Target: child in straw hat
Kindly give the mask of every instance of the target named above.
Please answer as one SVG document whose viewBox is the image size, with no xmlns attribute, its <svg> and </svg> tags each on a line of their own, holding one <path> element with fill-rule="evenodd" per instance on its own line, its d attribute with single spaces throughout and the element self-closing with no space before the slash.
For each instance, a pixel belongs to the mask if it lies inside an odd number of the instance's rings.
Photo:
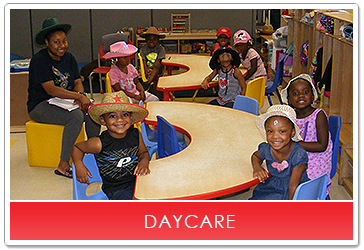
<svg viewBox="0 0 364 250">
<path fill-rule="evenodd" d="M 158 97 L 150 93 L 145 91 L 142 85 L 139 81 L 139 76 L 138 72 L 132 64 L 130 64 L 130 55 L 136 54 L 137 50 L 135 46 L 128 44 L 124 41 L 120 41 L 110 45 L 110 52 L 106 53 L 102 58 L 109 59 L 114 59 L 114 64 L 109 72 L 110 83 L 114 91 L 118 91 L 122 90 L 126 95 L 132 99 L 133 103 L 138 104 L 141 100 L 145 103 L 151 101 L 159 101 Z"/>
<path fill-rule="evenodd" d="M 332 151 L 333 145 L 331 136 L 329 130 L 327 114 L 323 109 L 315 108 L 312 104 L 318 99 L 318 95 L 312 79 L 308 74 L 300 74 L 289 82 L 286 88 L 281 91 L 283 102 L 288 104 L 295 110 L 297 118 L 296 122 L 299 128 L 302 139 L 299 143 L 307 152 L 309 159 L 307 173 L 309 179 L 314 179 L 325 173 L 329 176 L 328 177 L 326 192 L 326 197 L 329 193 L 331 188 L 331 181 L 330 176 L 332 165 Z"/>
<path fill-rule="evenodd" d="M 148 111 L 139 105 L 131 104 L 123 91 L 111 93 L 106 93 L 101 103 L 93 105 L 89 108 L 89 115 L 96 123 L 106 126 L 107 130 L 103 131 L 99 136 L 91 138 L 86 141 L 77 143 L 73 148 L 72 153 L 72 157 L 75 166 L 77 179 L 79 182 L 89 184 L 89 180 L 92 176 L 82 161 L 84 154 L 89 153 L 94 154 L 99 169 L 100 175 L 103 181 L 102 189 L 109 199 L 114 200 L 132 200 L 133 196 L 136 177 L 149 174 L 149 155 L 139 130 L 133 127 L 132 125 L 141 121 L 147 116 Z"/>
<path fill-rule="evenodd" d="M 300 131 L 296 123 L 296 116 L 294 111 L 289 105 L 272 105 L 265 114 L 260 115 L 256 120 L 257 126 L 263 136 L 268 141 L 261 143 L 258 147 L 258 151 L 254 152 L 251 158 L 253 169 L 253 176 L 258 178 L 260 182 L 253 191 L 253 196 L 249 199 L 258 200 L 283 200 L 292 199 L 296 189 L 301 182 L 308 180 L 306 171 L 308 159 L 307 153 L 302 146 L 297 143 L 300 139 Z M 261 166 L 265 159 L 268 171 Z"/>
</svg>

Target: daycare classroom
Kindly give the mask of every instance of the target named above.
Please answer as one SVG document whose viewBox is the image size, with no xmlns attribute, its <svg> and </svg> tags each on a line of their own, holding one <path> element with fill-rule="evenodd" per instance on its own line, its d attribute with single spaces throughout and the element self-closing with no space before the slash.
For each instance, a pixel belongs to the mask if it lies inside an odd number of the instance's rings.
<svg viewBox="0 0 364 250">
<path fill-rule="evenodd" d="M 110 198 L 103 190 L 106 173 L 101 171 L 97 155 L 85 153 L 83 163 L 92 176 L 88 178 L 89 183 L 81 183 L 74 165 L 72 149 L 91 139 L 86 120 L 95 123 L 88 109 L 113 106 L 105 101 L 107 95 L 120 99 L 120 93 L 127 98 L 124 106 L 131 107 L 125 113 L 134 118 L 139 111 L 145 115 L 130 126 L 140 134 L 139 152 L 148 153 L 149 174 L 133 176 L 132 200 L 248 200 L 257 195 L 254 190 L 270 183 L 270 179 L 281 178 L 290 168 L 286 181 L 302 165 L 301 175 L 309 178 L 297 184 L 293 193 L 285 186 L 283 199 L 312 200 L 353 200 L 359 190 L 353 189 L 357 164 L 353 164 L 354 103 L 353 92 L 356 63 L 353 59 L 354 42 L 354 9 L 36 9 L 17 9 L 16 5 L 10 11 L 10 145 L 5 143 L 10 149 L 10 200 L 106 200 Z M 33 113 L 42 104 L 70 113 L 78 111 L 85 120 L 65 155 L 64 130 L 70 129 L 56 122 L 42 122 L 40 116 Z M 34 64 L 41 65 L 40 54 L 59 64 L 67 54 L 73 63 L 74 75 L 64 74 L 51 64 L 54 77 L 61 80 L 45 80 L 33 88 L 37 77 L 46 79 Z M 268 145 L 274 163 L 289 161 L 289 157 L 278 160 L 276 155 L 292 145 L 302 148 L 306 159 L 297 168 L 271 164 L 261 153 L 261 144 Z M 268 138 L 281 136 L 266 127 L 276 126 L 284 120 L 295 137 L 286 135 L 286 145 L 278 149 Z M 123 75 L 126 68 L 128 73 L 135 69 L 136 75 L 128 85 L 115 78 L 115 68 Z M 310 170 L 313 157 L 324 152 L 329 154 L 329 162 Z M 112 131 L 101 112 L 99 132 L 96 136 Z M 73 89 L 62 87 L 69 79 L 75 82 Z M 53 40 L 55 34 L 63 39 L 60 46 Z M 259 172 L 253 165 L 254 158 L 259 160 Z M 62 88 L 62 96 L 50 90 Z M 68 169 L 60 168 L 62 162 L 67 162 Z M 43 95 L 50 97 L 34 104 Z M 318 143 L 321 150 L 311 148 Z M 262 129 L 258 123 L 265 118 Z M 263 171 L 265 182 L 260 180 Z M 301 91 L 304 85 L 308 90 Z M 43 92 L 38 95 L 35 89 Z"/>
</svg>

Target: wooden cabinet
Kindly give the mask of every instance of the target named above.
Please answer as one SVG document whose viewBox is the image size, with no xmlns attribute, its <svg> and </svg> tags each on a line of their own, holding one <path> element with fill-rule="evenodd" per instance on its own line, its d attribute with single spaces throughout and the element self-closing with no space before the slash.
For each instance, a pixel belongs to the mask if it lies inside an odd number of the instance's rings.
<svg viewBox="0 0 364 250">
<path fill-rule="evenodd" d="M 338 12 L 328 12 L 316 10 L 314 17 L 314 25 L 302 22 L 301 19 L 304 15 L 312 10 L 297 9 L 293 18 L 288 20 L 288 44 L 294 41 L 293 66 L 293 76 L 303 73 L 308 73 L 310 69 L 310 65 L 314 56 L 316 51 L 323 46 L 323 74 L 327 63 L 332 55 L 332 72 L 330 98 L 325 100 L 331 115 L 338 115 L 342 117 L 342 123 L 352 124 L 353 120 L 353 44 L 341 36 L 340 26 L 353 23 L 353 14 Z M 328 16 L 334 18 L 334 30 L 333 34 L 329 34 L 316 28 L 316 24 L 320 19 L 322 15 Z M 308 66 L 302 66 L 300 59 L 301 45 L 307 40 L 309 41 L 308 58 Z"/>
<path fill-rule="evenodd" d="M 342 117 L 342 126 L 340 134 L 341 158 L 338 166 L 339 184 L 343 185 L 350 195 L 353 196 L 353 99 L 353 89 L 354 73 L 353 48 L 353 42 L 348 41 L 342 37 L 340 29 L 343 25 L 353 24 L 353 14 L 340 12 L 328 12 L 316 10 L 314 17 L 314 26 L 300 21 L 304 14 L 313 10 L 294 10 L 294 18 L 288 20 L 288 26 L 289 30 L 288 37 L 288 43 L 294 42 L 293 65 L 293 76 L 303 73 L 309 73 L 311 63 L 316 51 L 323 46 L 322 73 L 323 74 L 328 61 L 332 55 L 332 67 L 330 97 L 325 97 L 324 102 L 325 108 L 328 112 L 328 115 L 337 115 Z M 331 34 L 319 30 L 316 26 L 322 15 L 333 18 L 333 31 Z M 305 67 L 300 64 L 300 53 L 301 45 L 307 40 L 309 41 L 308 60 L 308 65 Z M 354 34 L 356 39 L 359 34 Z"/>
</svg>

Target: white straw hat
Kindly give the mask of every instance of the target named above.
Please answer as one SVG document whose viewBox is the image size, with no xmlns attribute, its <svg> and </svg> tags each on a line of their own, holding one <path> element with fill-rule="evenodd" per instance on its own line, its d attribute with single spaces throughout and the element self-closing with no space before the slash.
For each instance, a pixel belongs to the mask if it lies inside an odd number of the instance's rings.
<svg viewBox="0 0 364 250">
<path fill-rule="evenodd" d="M 300 130 L 298 126 L 296 124 L 296 114 L 293 108 L 292 108 L 288 105 L 272 105 L 267 111 L 267 112 L 261 115 L 256 118 L 256 124 L 258 128 L 264 139 L 266 139 L 265 123 L 270 117 L 277 116 L 282 116 L 287 118 L 294 124 L 295 134 L 292 140 L 297 142 L 298 141 L 302 140 L 301 136 L 300 135 Z"/>
<path fill-rule="evenodd" d="M 318 98 L 318 96 L 316 88 L 314 85 L 312 78 L 307 74 L 301 74 L 295 77 L 296 78 L 291 79 L 286 87 L 286 88 L 281 91 L 281 95 L 283 103 L 289 104 L 288 103 L 288 97 L 287 99 L 288 93 L 288 89 L 292 82 L 293 83 L 295 81 L 299 79 L 302 79 L 310 83 L 311 85 L 314 97 L 314 101 L 316 101 Z"/>
<path fill-rule="evenodd" d="M 119 111 L 132 112 L 132 124 L 137 123 L 145 119 L 148 114 L 148 112 L 145 108 L 135 104 L 130 103 L 128 98 L 123 91 L 118 91 L 120 92 L 106 93 L 104 95 L 101 103 L 93 105 L 89 108 L 88 112 L 91 118 L 97 123 L 101 125 L 100 116 L 107 113 Z"/>
</svg>

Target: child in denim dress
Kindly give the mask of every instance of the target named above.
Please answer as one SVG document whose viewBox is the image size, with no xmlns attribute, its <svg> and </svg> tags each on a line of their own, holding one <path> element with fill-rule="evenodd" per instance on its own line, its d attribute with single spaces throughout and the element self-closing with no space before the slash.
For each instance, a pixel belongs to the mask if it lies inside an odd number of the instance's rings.
<svg viewBox="0 0 364 250">
<path fill-rule="evenodd" d="M 300 139 L 300 131 L 297 125 L 295 124 L 296 118 L 294 110 L 289 105 L 274 105 L 269 108 L 267 112 L 259 116 L 256 121 L 258 128 L 263 136 L 267 141 L 260 144 L 257 151 L 253 153 L 251 158 L 253 169 L 253 176 L 258 178 L 260 182 L 253 191 L 253 196 L 249 199 L 256 200 L 289 200 L 293 199 L 295 191 L 299 184 L 308 180 L 306 172 L 308 157 L 304 148 L 297 143 Z M 267 170 L 261 166 L 265 159 Z"/>
</svg>

